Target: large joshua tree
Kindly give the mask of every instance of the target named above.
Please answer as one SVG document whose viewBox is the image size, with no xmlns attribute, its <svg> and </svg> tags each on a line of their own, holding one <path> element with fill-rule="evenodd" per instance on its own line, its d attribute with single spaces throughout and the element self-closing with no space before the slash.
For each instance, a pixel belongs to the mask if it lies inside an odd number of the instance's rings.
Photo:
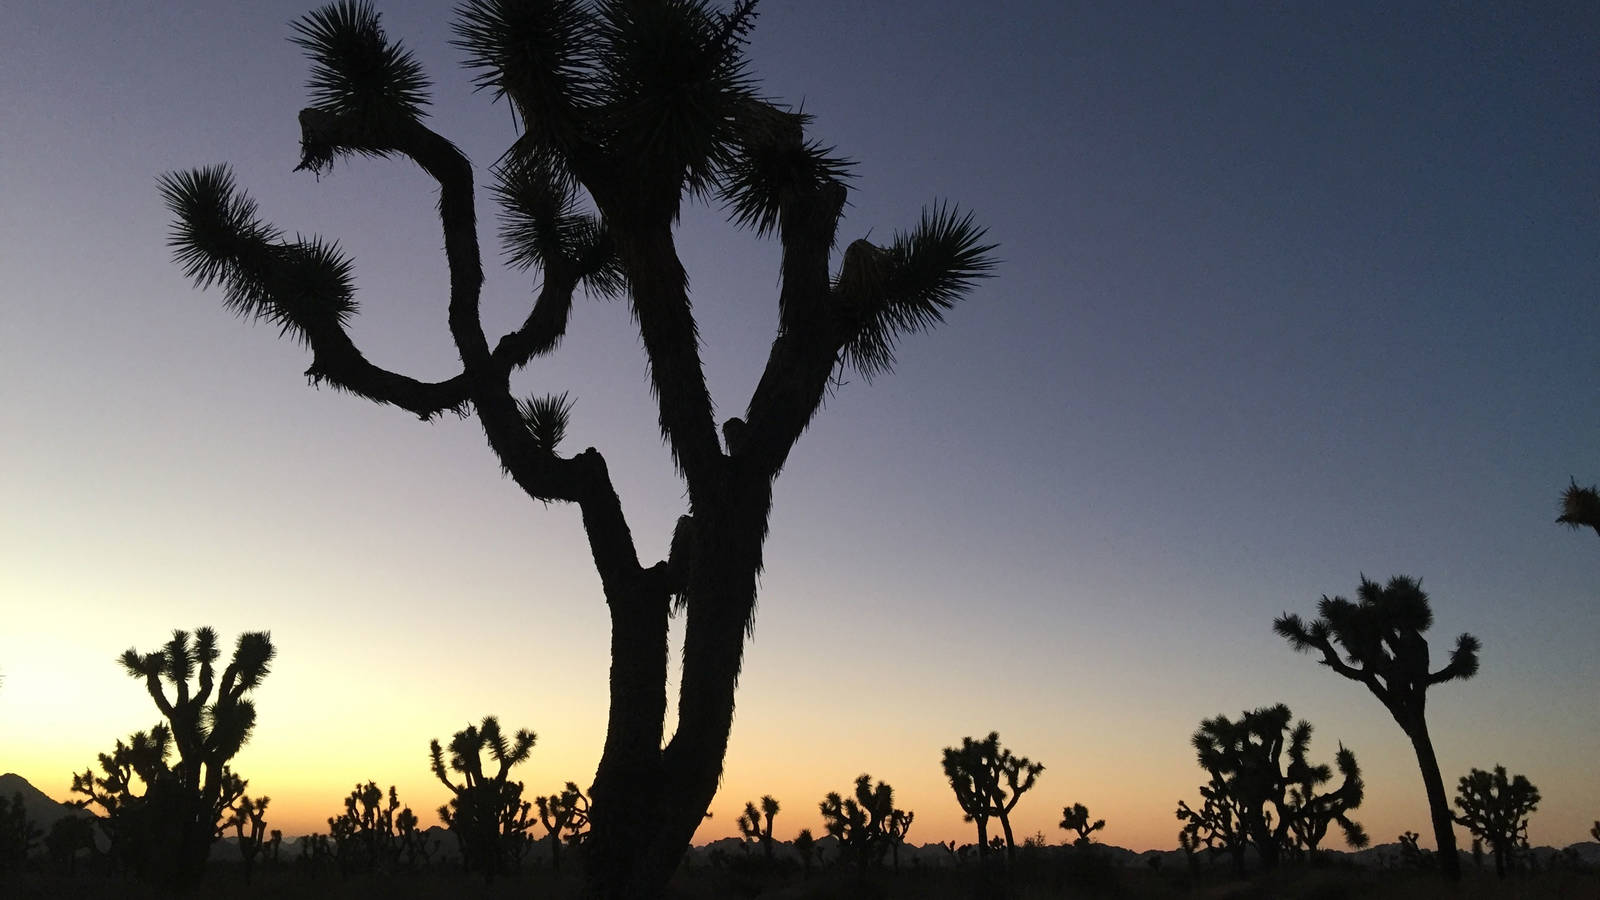
<svg viewBox="0 0 1600 900">
<path fill-rule="evenodd" d="M 611 618 L 610 716 L 593 787 L 592 888 L 605 897 L 654 895 L 672 874 L 716 790 L 728 741 L 745 638 L 751 628 L 774 481 L 843 367 L 870 377 L 891 369 L 898 338 L 932 327 L 994 264 L 973 217 L 940 204 L 884 247 L 856 239 L 837 260 L 834 251 L 849 165 L 807 134 L 808 117 L 764 99 L 744 57 L 757 3 L 741 0 L 723 12 L 700 0 L 467 0 L 456 11 L 454 34 L 478 85 L 509 104 L 522 130 L 493 170 L 507 256 L 515 267 L 540 269 L 541 285 L 521 326 L 491 343 L 478 313 L 483 284 L 471 162 L 425 121 L 429 81 L 410 52 L 388 38 L 366 2 L 338 2 L 296 22 L 293 37 L 311 58 L 310 105 L 300 113 L 302 168 L 320 173 L 339 158 L 358 156 L 410 159 L 436 180 L 449 281 L 448 323 L 463 369 L 444 381 L 424 382 L 375 365 L 357 348 L 346 326 L 356 310 L 350 262 L 330 240 L 289 237 L 263 220 L 225 166 L 168 174 L 160 184 L 176 220 L 171 239 L 177 260 L 198 286 L 222 285 L 225 305 L 249 317 L 267 319 L 311 348 L 310 379 L 427 419 L 449 412 L 474 412 L 500 465 L 530 498 L 578 505 Z M 641 561 L 604 458 L 595 448 L 564 456 L 558 449 L 571 409 L 564 395 L 518 400 L 510 375 L 560 343 L 578 287 L 596 296 L 626 295 L 639 330 L 663 435 L 684 484 L 687 503 L 664 561 Z M 734 224 L 777 239 L 782 247 L 776 330 L 765 367 L 742 414 L 718 426 L 700 358 L 698 330 L 673 233 L 685 200 L 721 202 Z M 665 734 L 669 614 L 681 608 L 686 614 L 676 731 Z"/>
<path fill-rule="evenodd" d="M 1318 606 L 1319 617 L 1307 625 L 1299 615 L 1285 613 L 1274 621 L 1274 630 L 1299 651 L 1318 651 L 1323 655 L 1319 662 L 1344 677 L 1365 685 L 1385 706 L 1413 744 L 1426 791 L 1442 873 L 1452 881 L 1461 877 L 1452 815 L 1424 714 L 1428 688 L 1451 680 L 1471 678 L 1478 670 L 1480 641 L 1469 633 L 1460 634 L 1447 666 L 1430 672 L 1429 645 L 1423 635 L 1433 624 L 1432 606 L 1418 579 L 1395 575 L 1385 586 L 1362 576 L 1356 601 L 1324 595 Z"/>
<path fill-rule="evenodd" d="M 945 748 L 942 757 L 943 769 L 967 821 L 977 822 L 980 856 L 987 854 L 986 822 L 991 817 L 999 818 L 1005 839 L 1008 861 L 1015 857 L 1016 843 L 1009 819 L 1021 796 L 1033 787 L 1046 766 L 1015 754 L 1001 746 L 998 732 L 992 732 L 981 741 L 965 736 L 961 748 Z"/>
</svg>

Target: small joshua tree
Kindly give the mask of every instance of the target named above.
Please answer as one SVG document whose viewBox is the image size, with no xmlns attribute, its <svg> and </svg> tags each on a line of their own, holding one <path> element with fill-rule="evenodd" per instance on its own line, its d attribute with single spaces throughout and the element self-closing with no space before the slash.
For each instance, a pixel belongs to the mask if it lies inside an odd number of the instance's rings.
<svg viewBox="0 0 1600 900">
<path fill-rule="evenodd" d="M 830 792 L 819 806 L 828 834 L 838 840 L 842 857 L 855 858 L 860 872 L 877 863 L 888 848 L 887 824 L 899 811 L 893 807 L 893 787 L 881 781 L 874 786 L 869 775 L 863 774 L 856 779 L 854 797 L 842 797 L 838 792 Z"/>
<path fill-rule="evenodd" d="M 765 795 L 761 798 L 759 810 L 754 802 L 747 802 L 744 811 L 738 819 L 737 824 L 741 833 L 747 840 L 760 842 L 767 861 L 772 861 L 774 852 L 773 837 L 773 821 L 780 808 L 779 803 L 770 795 Z"/>
<path fill-rule="evenodd" d="M 1312 726 L 1303 719 L 1290 729 L 1291 712 L 1282 704 L 1245 713 L 1235 722 L 1222 715 L 1204 721 L 1192 739 L 1199 763 L 1210 775 L 1209 783 L 1200 790 L 1206 802 L 1198 812 L 1180 802 L 1178 816 L 1195 845 L 1228 850 L 1233 856 L 1236 869 L 1242 868 L 1245 844 L 1254 844 L 1264 868 L 1276 866 L 1284 850 L 1305 849 L 1314 851 L 1332 822 L 1339 822 L 1351 846 L 1364 846 L 1368 840 L 1363 829 L 1346 815 L 1363 799 L 1363 787 L 1353 753 L 1340 746 L 1339 765 L 1346 778 L 1337 790 L 1318 795 L 1317 789 L 1331 780 L 1331 768 L 1307 762 Z M 1282 767 L 1286 752 L 1289 767 Z"/>
<path fill-rule="evenodd" d="M 1518 852 L 1526 849 L 1528 818 L 1542 798 L 1537 788 L 1522 774 L 1508 779 L 1505 767 L 1497 765 L 1492 773 L 1474 768 L 1460 779 L 1454 804 L 1462 811 L 1454 820 L 1477 837 L 1488 843 L 1493 853 L 1497 875 L 1503 878 Z"/>
<path fill-rule="evenodd" d="M 1090 814 L 1087 808 L 1082 803 L 1063 808 L 1063 819 L 1059 827 L 1070 832 L 1076 833 L 1075 846 L 1084 847 L 1092 843 L 1092 833 L 1104 828 L 1106 824 L 1105 819 L 1097 819 L 1090 823 Z"/>
<path fill-rule="evenodd" d="M 1434 622 L 1429 599 L 1416 579 L 1397 575 L 1383 586 L 1362 576 L 1355 603 L 1341 597 L 1323 597 L 1318 605 L 1319 618 L 1307 624 L 1297 615 L 1286 613 L 1274 621 L 1274 630 L 1297 650 L 1321 653 L 1319 662 L 1343 677 L 1362 684 L 1384 704 L 1413 745 L 1425 787 L 1442 872 L 1451 882 L 1460 880 L 1460 868 L 1450 807 L 1425 718 L 1427 689 L 1452 680 L 1471 678 L 1478 670 L 1480 642 L 1471 634 L 1461 633 L 1447 665 L 1430 673 L 1429 646 L 1423 634 Z"/>
<path fill-rule="evenodd" d="M 241 795 L 237 803 L 230 811 L 230 816 L 223 824 L 234 829 L 244 867 L 246 882 L 251 880 L 255 858 L 264 846 L 265 812 L 271 798 L 264 796 L 254 800 L 246 795 Z"/>
<path fill-rule="evenodd" d="M 1575 529 L 1590 528 L 1600 535 L 1600 490 L 1596 486 L 1580 487 L 1574 478 L 1562 496 L 1562 512 L 1556 521 Z"/>
<path fill-rule="evenodd" d="M 413 823 L 416 817 L 400 805 L 396 788 L 391 786 L 387 794 L 374 782 L 370 781 L 364 785 L 358 783 L 344 800 L 344 809 L 339 815 L 328 818 L 329 834 L 335 846 L 335 854 L 341 871 L 385 871 L 398 862 L 401 849 L 398 828 L 400 816 L 410 815 Z"/>
<path fill-rule="evenodd" d="M 125 861 L 142 878 L 179 887 L 191 886 L 202 874 L 212 843 L 222 834 L 222 818 L 243 793 L 246 783 L 227 765 L 247 741 L 257 719 L 253 702 L 248 696 L 267 676 L 275 652 L 267 632 L 242 633 L 219 683 L 214 666 L 221 655 L 212 628 L 198 628 L 192 635 L 179 629 L 162 649 L 144 655 L 130 648 L 118 659 L 129 675 L 142 680 L 165 720 L 148 733 L 135 733 L 132 743 L 99 758 L 106 777 L 97 779 L 90 770 L 74 778 L 73 791 L 87 796 L 79 805 L 95 802 L 106 810 Z M 144 786 L 143 794 L 133 795 L 135 776 Z M 174 747 L 179 755 L 174 766 L 166 758 Z"/>
<path fill-rule="evenodd" d="M 808 879 L 814 858 L 816 846 L 815 839 L 810 829 L 802 829 L 797 836 L 793 843 L 793 847 L 799 855 L 803 870 L 803 877 Z M 1597 823 L 1597 828 L 1600 828 L 1600 823 Z"/>
<path fill-rule="evenodd" d="M 999 818 L 1004 834 L 1008 859 L 1014 859 L 1016 844 L 1010 822 L 1010 815 L 1023 794 L 1032 788 L 1045 767 L 1026 758 L 1016 756 L 1007 748 L 1001 747 L 998 732 L 992 732 L 981 742 L 965 736 L 961 748 L 945 748 L 942 761 L 945 774 L 963 811 L 965 820 L 977 822 L 980 854 L 987 843 L 986 822 L 991 817 Z"/>
<path fill-rule="evenodd" d="M 520 860 L 526 846 L 532 803 L 522 800 L 523 783 L 509 781 L 510 768 L 528 759 L 536 741 L 535 733 L 526 729 L 517 731 L 512 741 L 507 741 L 495 716 L 485 716 L 480 726 L 469 726 L 452 737 L 448 772 L 444 759 L 444 751 L 437 738 L 430 743 L 431 767 L 436 777 L 454 794 L 451 800 L 439 809 L 440 818 L 459 840 L 466 868 L 479 870 L 487 881 L 510 870 Z M 498 767 L 491 776 L 485 772 L 482 756 L 485 749 Z M 459 785 L 451 780 L 449 772 L 460 773 L 464 780 Z"/>
<path fill-rule="evenodd" d="M 560 793 L 536 798 L 539 820 L 547 831 L 551 846 L 553 869 L 559 873 L 561 865 L 560 846 L 564 843 L 576 846 L 587 834 L 589 804 L 587 798 L 574 782 L 568 781 Z"/>
<path fill-rule="evenodd" d="M 898 855 L 899 848 L 904 842 L 914 819 L 914 812 L 908 812 L 897 809 L 893 809 L 885 823 L 884 828 L 885 837 L 889 844 L 892 860 L 893 872 L 899 874 Z"/>
</svg>

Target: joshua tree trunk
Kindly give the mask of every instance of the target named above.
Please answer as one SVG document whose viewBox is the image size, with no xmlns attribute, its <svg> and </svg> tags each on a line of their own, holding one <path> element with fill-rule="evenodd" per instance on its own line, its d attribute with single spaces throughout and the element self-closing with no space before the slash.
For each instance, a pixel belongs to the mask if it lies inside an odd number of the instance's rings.
<svg viewBox="0 0 1600 900">
<path fill-rule="evenodd" d="M 1451 881 L 1460 880 L 1460 870 L 1454 830 L 1454 821 L 1445 787 L 1441 777 L 1437 760 L 1424 719 L 1419 714 L 1413 722 L 1402 724 L 1415 749 L 1427 796 L 1437 849 L 1437 854 L 1442 874 Z"/>
</svg>

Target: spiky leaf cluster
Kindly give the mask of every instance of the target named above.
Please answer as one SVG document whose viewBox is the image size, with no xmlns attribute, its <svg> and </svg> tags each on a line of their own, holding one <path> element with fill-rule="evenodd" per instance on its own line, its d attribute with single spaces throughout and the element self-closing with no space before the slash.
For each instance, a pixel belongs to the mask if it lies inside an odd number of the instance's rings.
<svg viewBox="0 0 1600 900">
<path fill-rule="evenodd" d="M 312 64 L 307 87 L 315 106 L 336 114 L 367 116 L 397 114 L 413 118 L 426 115 L 430 82 L 412 53 L 397 42 L 391 42 L 381 26 L 379 15 L 368 0 L 338 0 L 309 13 L 292 24 L 293 42 L 303 49 Z"/>
</svg>

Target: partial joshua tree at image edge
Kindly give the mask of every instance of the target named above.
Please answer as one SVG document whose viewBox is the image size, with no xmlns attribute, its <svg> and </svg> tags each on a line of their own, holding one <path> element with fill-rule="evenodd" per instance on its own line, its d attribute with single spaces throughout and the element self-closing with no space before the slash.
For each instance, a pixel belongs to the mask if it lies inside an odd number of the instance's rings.
<svg viewBox="0 0 1600 900">
<path fill-rule="evenodd" d="M 1563 493 L 1561 503 L 1561 512 L 1556 521 L 1576 530 L 1586 527 L 1591 528 L 1600 536 L 1600 489 L 1595 486 L 1580 487 L 1574 478 L 1570 485 Z"/>
<path fill-rule="evenodd" d="M 294 24 L 294 40 L 311 59 L 310 106 L 300 113 L 302 169 L 318 173 L 351 156 L 410 159 L 436 182 L 449 278 L 448 323 L 463 369 L 443 382 L 425 382 L 379 367 L 357 348 L 347 327 L 355 312 L 353 264 L 329 239 L 295 236 L 265 223 L 224 166 L 168 174 L 160 187 L 175 220 L 171 243 L 184 273 L 202 288 L 220 284 L 228 308 L 271 323 L 311 348 L 310 379 L 429 420 L 447 411 L 474 412 L 500 465 L 532 500 L 577 504 L 611 617 L 611 717 L 592 789 L 591 890 L 606 898 L 656 896 L 678 865 L 722 775 L 746 637 L 752 626 L 775 479 L 842 371 L 853 369 L 869 380 L 892 369 L 899 340 L 934 327 L 996 263 L 973 217 L 941 203 L 882 247 L 859 238 L 834 255 L 851 165 L 808 134 L 809 117 L 766 100 L 744 54 L 757 3 L 739 0 L 724 12 L 703 1 L 466 0 L 457 10 L 454 35 L 478 86 L 509 104 L 521 132 L 492 171 L 509 262 L 519 269 L 537 268 L 540 288 L 524 323 L 495 342 L 485 334 L 479 311 L 484 275 L 479 246 L 473 166 L 451 141 L 424 124 L 430 82 L 412 53 L 386 35 L 372 6 L 346 0 L 317 9 Z M 660 426 L 688 499 L 664 561 L 641 562 L 603 456 L 593 448 L 565 457 L 558 450 L 572 407 L 558 395 L 520 399 L 510 388 L 510 375 L 561 342 L 578 288 L 596 296 L 625 296 L 639 330 Z M 716 423 L 675 231 L 684 202 L 721 202 L 735 225 L 778 240 L 782 253 L 774 338 L 743 415 Z M 667 736 L 668 617 L 686 613 L 676 732 Z"/>
<path fill-rule="evenodd" d="M 1478 671 L 1480 642 L 1468 632 L 1459 635 L 1448 665 L 1430 673 L 1429 646 L 1423 634 L 1434 622 L 1429 600 L 1418 579 L 1396 575 L 1384 586 L 1362 576 L 1355 601 L 1324 595 L 1318 605 L 1319 618 L 1308 624 L 1297 615 L 1286 613 L 1274 621 L 1274 630 L 1298 651 L 1320 651 L 1320 662 L 1345 678 L 1362 684 L 1380 700 L 1413 744 L 1426 792 L 1441 871 L 1451 882 L 1460 880 L 1460 866 L 1449 802 L 1425 718 L 1426 698 L 1428 688 L 1453 680 L 1470 678 Z"/>
</svg>

